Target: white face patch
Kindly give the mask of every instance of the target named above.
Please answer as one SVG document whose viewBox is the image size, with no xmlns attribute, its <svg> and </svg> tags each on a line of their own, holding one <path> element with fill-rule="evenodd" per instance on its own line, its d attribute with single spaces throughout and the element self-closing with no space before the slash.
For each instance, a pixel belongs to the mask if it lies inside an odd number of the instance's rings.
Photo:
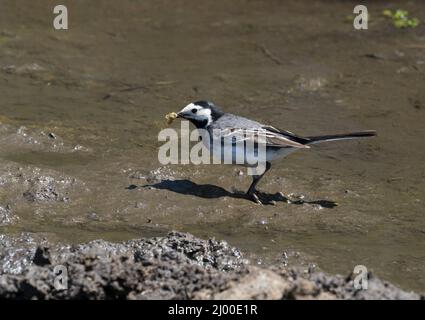
<svg viewBox="0 0 425 320">
<path fill-rule="evenodd" d="M 198 109 L 197 115 L 203 118 L 208 120 L 207 125 L 210 125 L 212 121 L 211 111 L 210 109 L 202 108 L 199 111 Z"/>
<path fill-rule="evenodd" d="M 197 106 L 196 106 L 192 103 L 189 104 L 180 111 L 180 113 L 187 113 L 191 112 L 191 110 L 195 108 L 198 109 L 201 107 Z"/>
<path fill-rule="evenodd" d="M 190 103 L 180 111 L 180 113 L 184 113 L 186 118 L 190 120 L 191 119 L 199 121 L 203 121 L 207 120 L 207 125 L 210 125 L 212 121 L 211 110 L 198 105 L 193 104 L 195 103 Z M 191 112 L 195 109 L 198 111 L 194 112 Z"/>
</svg>

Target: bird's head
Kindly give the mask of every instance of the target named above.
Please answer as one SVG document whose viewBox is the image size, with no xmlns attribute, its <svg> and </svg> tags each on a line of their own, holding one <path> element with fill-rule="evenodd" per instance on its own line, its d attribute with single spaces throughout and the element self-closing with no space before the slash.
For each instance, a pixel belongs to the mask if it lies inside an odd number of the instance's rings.
<svg viewBox="0 0 425 320">
<path fill-rule="evenodd" d="M 210 125 L 214 121 L 221 117 L 223 113 L 220 109 L 211 102 L 205 101 L 197 101 L 191 103 L 184 107 L 181 111 L 177 113 L 177 117 L 189 120 L 191 122 L 198 128 L 204 128 Z"/>
</svg>

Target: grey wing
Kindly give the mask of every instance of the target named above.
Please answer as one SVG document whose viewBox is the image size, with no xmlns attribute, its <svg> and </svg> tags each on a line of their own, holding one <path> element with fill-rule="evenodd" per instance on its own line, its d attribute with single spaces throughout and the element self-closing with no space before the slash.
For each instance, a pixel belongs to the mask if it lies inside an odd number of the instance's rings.
<svg viewBox="0 0 425 320">
<path fill-rule="evenodd" d="M 228 113 L 226 113 L 216 121 L 210 126 L 213 129 L 218 129 L 237 128 L 235 127 L 242 129 L 254 129 L 263 127 L 264 125 L 256 121 L 246 118 Z"/>
<path fill-rule="evenodd" d="M 309 148 L 309 146 L 303 144 L 302 138 L 294 139 L 295 135 L 291 136 L 279 131 L 273 127 L 264 125 L 258 122 L 242 117 L 237 116 L 230 114 L 226 114 L 213 123 L 210 128 L 216 139 L 218 134 L 221 138 L 232 137 L 234 142 L 251 140 L 251 142 L 265 144 L 269 147 L 280 147 Z"/>
</svg>

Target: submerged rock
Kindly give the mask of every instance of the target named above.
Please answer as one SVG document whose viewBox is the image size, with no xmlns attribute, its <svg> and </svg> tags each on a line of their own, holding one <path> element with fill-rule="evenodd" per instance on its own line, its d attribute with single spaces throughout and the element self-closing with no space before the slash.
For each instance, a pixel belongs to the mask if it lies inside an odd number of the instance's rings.
<svg viewBox="0 0 425 320">
<path fill-rule="evenodd" d="M 0 186 L 4 188 L 5 192 L 5 198 L 16 206 L 20 204 L 15 199 L 20 199 L 30 203 L 50 203 L 55 202 L 60 203 L 67 202 L 77 193 L 86 190 L 84 182 L 80 181 L 75 178 L 54 170 L 36 167 L 31 165 L 21 166 L 11 162 L 5 162 L 0 169 Z M 7 206 L 2 209 L 0 204 L 0 224 L 10 219 L 9 223 L 17 222 L 18 216 L 12 215 L 11 208 Z"/>
<path fill-rule="evenodd" d="M 48 176 L 41 176 L 37 177 L 30 178 L 25 182 L 29 185 L 29 189 L 23 193 L 24 198 L 31 202 L 40 201 L 61 201 L 65 202 L 69 200 L 67 190 L 67 186 L 72 185 L 72 179 L 61 178 L 58 180 L 52 177 Z"/>
<path fill-rule="evenodd" d="M 9 65 L 2 67 L 3 71 L 9 74 L 26 75 L 30 75 L 34 73 L 41 72 L 45 72 L 46 70 L 45 68 L 36 63 L 29 63 L 18 66 L 14 65 Z"/>
</svg>

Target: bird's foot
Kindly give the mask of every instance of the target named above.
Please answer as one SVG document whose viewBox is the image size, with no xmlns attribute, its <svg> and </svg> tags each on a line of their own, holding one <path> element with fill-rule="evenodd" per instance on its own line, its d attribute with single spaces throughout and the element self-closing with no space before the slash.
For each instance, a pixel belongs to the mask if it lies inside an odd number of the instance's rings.
<svg viewBox="0 0 425 320">
<path fill-rule="evenodd" d="M 249 193 L 247 193 L 248 198 L 254 202 L 260 205 L 264 205 L 263 204 L 258 195 L 256 191 Z"/>
<path fill-rule="evenodd" d="M 283 201 L 289 204 L 293 203 L 292 202 L 292 200 L 282 192 L 278 192 L 277 194 L 280 198 L 282 202 Z"/>
<path fill-rule="evenodd" d="M 256 190 L 250 192 L 249 193 L 248 191 L 246 195 L 248 199 L 260 205 L 276 205 L 277 203 L 282 201 L 288 203 L 292 203 L 292 201 L 282 193 L 277 193 L 273 195 L 263 193 Z"/>
</svg>

